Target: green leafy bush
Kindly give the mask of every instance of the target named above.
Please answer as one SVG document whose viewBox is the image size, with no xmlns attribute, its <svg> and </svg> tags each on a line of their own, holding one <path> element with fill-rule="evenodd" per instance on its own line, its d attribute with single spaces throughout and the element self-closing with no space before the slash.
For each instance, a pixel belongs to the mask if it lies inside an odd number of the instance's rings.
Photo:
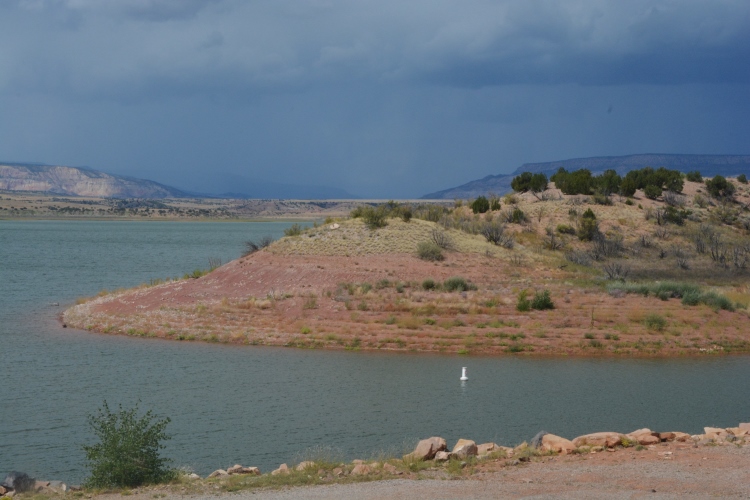
<svg viewBox="0 0 750 500">
<path fill-rule="evenodd" d="M 299 224 L 298 223 L 294 223 L 293 225 L 286 229 L 284 231 L 285 236 L 296 236 L 300 235 L 305 228 Z"/>
<path fill-rule="evenodd" d="M 472 290 L 476 290 L 477 288 L 475 285 L 469 282 L 462 277 L 452 277 L 445 280 L 443 284 L 444 291 L 452 292 L 456 291 L 460 292 Z"/>
<path fill-rule="evenodd" d="M 372 230 L 378 229 L 387 226 L 387 218 L 389 214 L 388 208 L 384 206 L 381 206 L 376 208 L 370 207 L 365 207 L 362 214 L 362 217 L 367 227 Z"/>
<path fill-rule="evenodd" d="M 741 174 L 737 176 L 737 181 L 742 184 L 747 184 L 748 182 L 747 178 L 745 174 Z"/>
<path fill-rule="evenodd" d="M 531 310 L 531 302 L 528 298 L 528 291 L 524 290 L 519 293 L 517 302 L 516 309 L 521 312 L 527 312 Z"/>
<path fill-rule="evenodd" d="M 644 324 L 649 330 L 653 330 L 661 332 L 666 328 L 667 323 L 666 319 L 662 316 L 654 313 L 647 315 L 644 319 Z"/>
<path fill-rule="evenodd" d="M 537 310 L 545 310 L 554 309 L 554 304 L 551 299 L 549 290 L 544 290 L 541 292 L 537 292 L 531 302 L 531 308 Z"/>
<path fill-rule="evenodd" d="M 423 260 L 432 261 L 440 261 L 444 260 L 444 256 L 440 247 L 435 242 L 429 241 L 431 242 L 420 242 L 417 247 L 417 253 L 419 258 Z"/>
<path fill-rule="evenodd" d="M 733 198 L 735 191 L 735 186 L 724 177 L 720 175 L 716 175 L 714 178 L 706 181 L 706 189 L 711 196 L 715 198 Z"/>
<path fill-rule="evenodd" d="M 571 235 L 576 233 L 575 228 L 569 225 L 563 224 L 559 224 L 556 229 L 558 233 L 563 234 L 571 234 Z"/>
<path fill-rule="evenodd" d="M 484 196 L 480 196 L 472 202 L 470 206 L 474 214 L 481 213 L 486 213 L 490 208 L 490 203 L 488 199 Z"/>
<path fill-rule="evenodd" d="M 682 304 L 694 306 L 695 305 L 703 304 L 708 306 L 715 310 L 721 309 L 731 311 L 735 311 L 735 306 L 730 299 L 723 295 L 718 294 L 715 292 L 708 292 L 692 291 L 682 296 Z"/>
<path fill-rule="evenodd" d="M 697 171 L 691 171 L 686 174 L 686 178 L 688 181 L 701 183 L 703 182 L 703 178 L 701 172 L 696 170 Z"/>
<path fill-rule="evenodd" d="M 537 173 L 533 174 L 530 172 L 525 172 L 513 178 L 511 182 L 511 188 L 516 192 L 525 192 L 530 191 L 535 194 L 546 190 L 548 186 L 548 181 L 547 176 L 543 173 Z"/>
<path fill-rule="evenodd" d="M 658 186 L 653 184 L 649 184 L 643 188 L 644 194 L 647 198 L 652 199 L 652 200 L 658 198 L 662 193 L 662 188 Z"/>
<path fill-rule="evenodd" d="M 564 168 L 560 168 L 557 173 L 550 178 L 555 184 L 557 188 L 567 195 L 589 195 L 595 183 L 594 179 L 590 171 L 586 169 L 577 170 L 569 173 Z"/>
<path fill-rule="evenodd" d="M 160 456 L 160 450 L 164 448 L 162 442 L 171 438 L 164 431 L 170 421 L 169 417 L 159 418 L 150 411 L 138 417 L 138 405 L 131 409 L 123 409 L 120 404 L 118 412 L 113 413 L 105 401 L 97 413 L 88 417 L 90 427 L 99 440 L 98 444 L 82 446 L 92 475 L 86 480 L 86 485 L 93 488 L 132 487 L 169 481 L 176 477 L 176 471 L 168 466 L 169 460 Z"/>
<path fill-rule="evenodd" d="M 422 283 L 422 288 L 425 290 L 433 290 L 436 288 L 436 284 L 434 280 L 432 279 L 425 279 Z"/>
<path fill-rule="evenodd" d="M 592 241 L 599 232 L 599 227 L 594 212 L 589 208 L 584 213 L 580 219 L 577 234 L 579 239 L 583 241 Z"/>
</svg>

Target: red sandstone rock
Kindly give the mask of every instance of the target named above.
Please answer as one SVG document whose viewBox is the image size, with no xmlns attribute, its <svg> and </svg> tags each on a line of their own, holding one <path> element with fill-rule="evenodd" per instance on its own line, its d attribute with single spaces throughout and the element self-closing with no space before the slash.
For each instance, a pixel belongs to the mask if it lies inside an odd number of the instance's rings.
<svg viewBox="0 0 750 500">
<path fill-rule="evenodd" d="M 477 452 L 478 456 L 483 456 L 495 451 L 500 447 L 494 443 L 484 443 L 477 446 Z"/>
<path fill-rule="evenodd" d="M 652 445 L 661 442 L 661 439 L 658 433 L 652 432 L 650 429 L 644 428 L 632 432 L 626 435 L 627 439 L 633 440 L 642 445 Z"/>
<path fill-rule="evenodd" d="M 608 447 L 610 448 L 622 443 L 622 435 L 615 432 L 598 432 L 577 437 L 573 441 L 573 443 L 576 448 L 582 446 L 597 446 Z"/>
<path fill-rule="evenodd" d="M 541 449 L 545 451 L 552 451 L 565 454 L 572 452 L 575 448 L 573 442 L 565 438 L 551 434 L 545 434 L 542 438 Z"/>
<path fill-rule="evenodd" d="M 470 456 L 476 456 L 478 452 L 477 446 L 475 442 L 471 440 L 459 439 L 452 451 L 452 455 L 456 457 L 463 460 Z"/>
<path fill-rule="evenodd" d="M 271 472 L 272 475 L 287 474 L 289 474 L 289 469 L 286 463 L 284 463 L 279 466 L 279 468 Z"/>
<path fill-rule="evenodd" d="M 353 469 L 351 473 L 353 475 L 367 475 L 371 473 L 372 469 L 369 465 L 365 464 L 357 464 Z"/>
<path fill-rule="evenodd" d="M 413 452 L 404 456 L 404 460 L 429 460 L 433 458 L 438 451 L 442 451 L 447 448 L 445 439 L 438 437 L 432 437 L 420 441 Z"/>
</svg>

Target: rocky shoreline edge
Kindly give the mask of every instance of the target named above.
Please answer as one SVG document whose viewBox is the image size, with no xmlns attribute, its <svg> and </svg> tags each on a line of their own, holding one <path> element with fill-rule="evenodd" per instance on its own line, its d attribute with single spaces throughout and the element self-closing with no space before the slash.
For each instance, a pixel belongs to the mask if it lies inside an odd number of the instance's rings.
<svg viewBox="0 0 750 500">
<path fill-rule="evenodd" d="M 483 463 L 498 462 L 500 466 L 519 466 L 541 457 L 552 457 L 560 455 L 583 455 L 617 451 L 633 448 L 637 451 L 655 449 L 659 446 L 678 445 L 682 448 L 697 448 L 707 446 L 743 446 L 750 443 L 750 423 L 739 423 L 737 427 L 721 428 L 705 426 L 703 434 L 692 435 L 679 431 L 657 432 L 644 428 L 627 433 L 611 432 L 597 432 L 576 437 L 572 440 L 542 431 L 528 441 L 514 447 L 502 446 L 492 442 L 479 444 L 469 439 L 459 439 L 449 452 L 446 440 L 441 437 L 432 437 L 419 441 L 414 450 L 400 459 L 372 460 L 357 459 L 347 463 L 306 460 L 291 467 L 284 463 L 273 471 L 263 474 L 258 467 L 236 464 L 225 469 L 217 469 L 205 478 L 193 473 L 183 473 L 177 483 L 197 485 L 202 483 L 229 491 L 245 488 L 301 485 L 308 484 L 325 484 L 346 481 L 365 481 L 403 477 L 413 477 L 414 473 L 443 470 L 462 476 L 467 468 Z M 21 472 L 10 472 L 0 486 L 0 498 L 11 498 L 19 494 L 55 496 L 76 492 L 81 495 L 82 486 L 68 485 L 61 481 L 48 481 L 36 480 Z M 673 450 L 660 453 L 662 459 L 672 460 Z M 296 480 L 284 482 L 285 478 Z"/>
</svg>

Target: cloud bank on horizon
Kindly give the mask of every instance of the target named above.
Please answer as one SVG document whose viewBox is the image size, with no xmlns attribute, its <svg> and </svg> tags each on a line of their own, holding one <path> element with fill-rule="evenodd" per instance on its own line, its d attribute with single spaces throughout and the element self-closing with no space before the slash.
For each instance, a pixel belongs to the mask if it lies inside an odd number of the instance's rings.
<svg viewBox="0 0 750 500">
<path fill-rule="evenodd" d="M 491 174 L 509 172 L 522 163 L 588 156 L 652 152 L 725 154 L 748 153 L 750 130 L 750 1 L 632 0 L 623 3 L 598 0 L 423 1 L 257 0 L 6 0 L 0 8 L 0 159 L 86 165 L 115 173 L 140 176 L 192 190 L 238 175 L 277 182 L 336 186 L 367 197 L 413 197 Z"/>
</svg>

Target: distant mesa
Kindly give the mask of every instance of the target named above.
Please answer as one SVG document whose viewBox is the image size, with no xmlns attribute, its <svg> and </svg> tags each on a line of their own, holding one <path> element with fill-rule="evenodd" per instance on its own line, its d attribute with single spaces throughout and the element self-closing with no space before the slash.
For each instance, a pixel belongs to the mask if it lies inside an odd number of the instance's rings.
<svg viewBox="0 0 750 500">
<path fill-rule="evenodd" d="M 28 192 L 40 192 L 63 195 L 112 198 L 176 198 L 189 196 L 177 189 L 152 181 L 105 173 L 91 169 L 80 167 L 41 165 L 43 164 L 14 164 L 0 162 L 0 190 Z"/>
<path fill-rule="evenodd" d="M 422 199 L 467 199 L 490 193 L 501 195 L 511 191 L 510 183 L 513 177 L 525 171 L 550 175 L 562 167 L 570 171 L 586 168 L 595 174 L 610 169 L 616 170 L 620 175 L 649 166 L 656 168 L 663 167 L 684 172 L 699 170 L 704 177 L 712 177 L 716 175 L 731 176 L 742 174 L 750 175 L 750 155 L 698 155 L 676 154 L 639 154 L 637 155 L 579 158 L 552 162 L 523 164 L 511 174 L 489 175 L 483 178 L 469 182 L 460 186 L 424 195 Z"/>
<path fill-rule="evenodd" d="M 306 185 L 289 184 L 249 178 L 231 173 L 216 173 L 206 174 L 204 178 L 196 177 L 194 189 L 184 188 L 180 189 L 148 180 L 106 173 L 85 167 L 55 166 L 41 164 L 0 162 L 0 191 L 35 192 L 73 196 L 112 198 L 138 198 L 155 199 L 192 197 L 201 198 L 272 199 L 323 200 L 331 199 L 344 200 L 360 198 L 340 188 L 330 186 Z"/>
</svg>

